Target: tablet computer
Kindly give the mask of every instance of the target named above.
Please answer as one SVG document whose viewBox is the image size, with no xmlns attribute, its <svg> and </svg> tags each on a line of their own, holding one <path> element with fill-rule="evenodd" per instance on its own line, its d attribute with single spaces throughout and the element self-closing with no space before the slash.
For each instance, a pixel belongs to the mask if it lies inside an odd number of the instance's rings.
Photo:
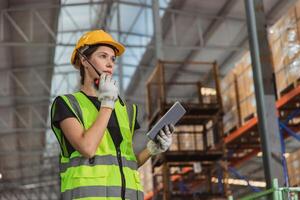
<svg viewBox="0 0 300 200">
<path fill-rule="evenodd" d="M 157 135 L 162 128 L 166 125 L 171 124 L 175 125 L 183 116 L 186 112 L 185 108 L 177 101 L 173 105 L 159 120 L 151 129 L 147 134 L 147 135 L 151 140 L 155 141 Z"/>
</svg>

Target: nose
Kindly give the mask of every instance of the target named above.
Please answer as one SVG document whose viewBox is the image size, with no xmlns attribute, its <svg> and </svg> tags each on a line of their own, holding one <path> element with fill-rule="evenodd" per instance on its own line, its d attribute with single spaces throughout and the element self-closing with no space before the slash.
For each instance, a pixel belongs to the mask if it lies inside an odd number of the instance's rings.
<svg viewBox="0 0 300 200">
<path fill-rule="evenodd" d="M 109 57 L 106 61 L 107 61 L 106 65 L 108 68 L 112 68 L 114 64 L 114 63 L 112 59 L 112 58 Z"/>
<path fill-rule="evenodd" d="M 108 60 L 110 61 L 107 61 L 106 66 L 108 68 L 112 68 L 113 64 L 112 61 Z"/>
</svg>

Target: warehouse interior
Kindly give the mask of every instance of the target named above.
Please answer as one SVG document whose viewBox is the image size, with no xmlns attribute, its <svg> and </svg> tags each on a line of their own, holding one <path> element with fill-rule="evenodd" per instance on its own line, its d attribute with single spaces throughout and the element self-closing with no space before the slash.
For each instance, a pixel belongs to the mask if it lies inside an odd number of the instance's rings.
<svg viewBox="0 0 300 200">
<path fill-rule="evenodd" d="M 50 125 L 50 108 L 53 101 L 59 95 L 72 93 L 79 90 L 79 72 L 70 63 L 71 54 L 77 41 L 83 33 L 91 30 L 102 29 L 108 32 L 126 47 L 124 55 L 118 58 L 113 78 L 118 82 L 120 94 L 129 103 L 136 103 L 138 107 L 138 120 L 141 127 L 134 137 L 134 146 L 136 153 L 142 150 L 149 139 L 145 135 L 150 129 L 177 100 L 188 110 L 185 116 L 177 123 L 171 147 L 167 152 L 149 159 L 139 170 L 146 200 L 213 199 L 264 199 L 254 196 L 265 191 L 282 193 L 286 198 L 274 197 L 269 199 L 297 199 L 300 185 L 300 31 L 300 0 L 111 0 L 1 0 L 0 5 L 0 164 L 0 200 L 34 200 L 61 199 L 60 192 L 59 161 L 60 147 Z M 282 190 L 274 190 L 277 181 Z"/>
</svg>

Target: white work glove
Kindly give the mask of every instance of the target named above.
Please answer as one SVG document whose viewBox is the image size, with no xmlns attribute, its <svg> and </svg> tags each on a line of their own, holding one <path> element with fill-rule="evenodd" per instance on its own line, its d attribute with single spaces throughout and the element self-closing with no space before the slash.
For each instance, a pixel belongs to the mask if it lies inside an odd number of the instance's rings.
<svg viewBox="0 0 300 200">
<path fill-rule="evenodd" d="M 114 104 L 118 97 L 119 91 L 115 80 L 113 80 L 111 76 L 103 73 L 100 78 L 98 92 L 98 98 L 101 103 L 101 107 L 105 107 L 109 108 L 114 109 Z"/>
<path fill-rule="evenodd" d="M 157 136 L 157 142 L 155 142 L 151 140 L 147 143 L 147 148 L 151 155 L 155 155 L 159 154 L 168 150 L 172 143 L 172 133 L 174 132 L 175 128 L 173 124 L 169 124 L 171 125 L 167 125 L 163 128 L 162 128 Z"/>
</svg>

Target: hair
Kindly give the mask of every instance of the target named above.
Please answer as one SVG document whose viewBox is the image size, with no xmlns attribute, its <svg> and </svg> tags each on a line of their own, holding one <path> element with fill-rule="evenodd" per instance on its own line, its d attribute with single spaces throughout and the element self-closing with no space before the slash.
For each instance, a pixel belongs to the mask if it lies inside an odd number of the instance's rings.
<svg viewBox="0 0 300 200">
<path fill-rule="evenodd" d="M 98 47 L 102 46 L 106 46 L 112 48 L 115 54 L 119 51 L 113 46 L 108 44 L 96 44 L 94 45 L 90 45 L 83 53 L 82 51 L 83 55 L 85 55 L 89 60 L 91 56 L 97 49 L 98 49 Z M 84 67 L 81 62 L 79 56 L 78 58 L 78 53 L 76 57 L 75 65 L 78 65 L 80 70 L 80 75 L 81 79 L 80 81 L 82 86 L 84 83 L 85 72 Z"/>
</svg>

